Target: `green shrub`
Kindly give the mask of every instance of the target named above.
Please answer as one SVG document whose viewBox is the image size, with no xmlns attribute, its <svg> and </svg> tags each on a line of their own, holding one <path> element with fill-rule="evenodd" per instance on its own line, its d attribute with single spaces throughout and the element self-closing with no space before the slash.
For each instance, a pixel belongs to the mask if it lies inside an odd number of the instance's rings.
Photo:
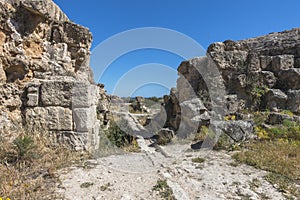
<svg viewBox="0 0 300 200">
<path fill-rule="evenodd" d="M 118 125 L 115 121 L 112 121 L 109 128 L 108 129 L 105 133 L 110 142 L 111 142 L 115 145 L 120 148 L 122 148 L 125 150 L 132 151 L 134 152 L 139 151 L 139 147 L 136 140 L 136 137 L 133 136 L 127 133 L 119 127 L 127 127 L 127 126 L 124 121 L 120 121 Z"/>
<path fill-rule="evenodd" d="M 254 85 L 251 90 L 250 93 L 251 98 L 252 100 L 253 108 L 254 110 L 258 110 L 260 108 L 262 101 L 262 97 L 268 92 L 269 88 L 265 85 Z"/>
<path fill-rule="evenodd" d="M 288 115 L 292 117 L 294 116 L 294 113 L 289 110 L 283 110 L 279 113 Z"/>
<path fill-rule="evenodd" d="M 17 160 L 20 161 L 29 161 L 35 158 L 36 158 L 36 153 L 35 155 L 34 151 L 36 148 L 36 144 L 35 146 L 34 141 L 32 137 L 28 136 L 21 136 L 17 138 L 13 141 L 13 143 L 14 147 L 17 153 Z"/>
<path fill-rule="evenodd" d="M 223 133 L 219 136 L 219 137 L 216 144 L 214 145 L 213 149 L 216 150 L 229 150 L 231 146 L 231 144 L 232 144 L 230 140 L 231 140 L 229 136 Z"/>
<path fill-rule="evenodd" d="M 294 140 L 300 140 L 300 124 L 296 122 L 291 121 L 286 119 L 287 120 L 284 120 L 282 125 L 276 126 L 271 128 L 267 130 L 270 138 L 275 139 L 279 139 Z"/>
</svg>

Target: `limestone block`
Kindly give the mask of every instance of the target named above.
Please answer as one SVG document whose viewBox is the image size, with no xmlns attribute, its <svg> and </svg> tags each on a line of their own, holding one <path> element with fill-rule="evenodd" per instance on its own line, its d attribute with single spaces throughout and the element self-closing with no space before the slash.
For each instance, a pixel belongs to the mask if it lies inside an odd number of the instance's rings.
<svg viewBox="0 0 300 200">
<path fill-rule="evenodd" d="M 97 105 L 99 97 L 99 87 L 95 86 L 97 85 L 92 85 L 88 83 L 82 82 L 76 82 L 72 90 L 72 107 L 75 108 L 89 107 L 93 105 Z"/>
<path fill-rule="evenodd" d="M 156 136 L 157 142 L 160 145 L 164 145 L 171 142 L 173 137 L 174 137 L 175 133 L 174 135 L 174 131 L 167 128 L 162 128 L 162 130 L 161 128 Z"/>
<path fill-rule="evenodd" d="M 48 129 L 48 112 L 46 108 L 39 107 L 35 107 L 33 108 L 27 108 L 25 111 L 25 123 L 27 127 L 29 130 L 38 131 L 42 130 L 47 131 Z"/>
<path fill-rule="evenodd" d="M 273 72 L 269 71 L 260 71 L 258 74 L 258 81 L 270 88 L 271 88 L 276 84 L 277 80 L 277 79 L 274 74 Z"/>
<path fill-rule="evenodd" d="M 254 123 L 250 122 L 252 121 L 246 121 L 238 120 L 236 121 L 214 121 L 212 124 L 213 131 L 214 130 L 218 130 L 216 129 L 222 130 L 223 133 L 227 135 L 235 142 L 240 142 L 254 137 L 253 130 L 254 132 Z"/>
<path fill-rule="evenodd" d="M 300 89 L 300 68 L 289 68 L 291 69 L 282 70 L 279 74 L 278 76 L 280 81 L 280 87 L 286 90 L 287 89 L 297 90 Z"/>
<path fill-rule="evenodd" d="M 21 107 L 22 105 L 21 96 L 22 92 L 16 84 L 10 83 L 6 83 L 8 84 L 0 84 L 0 107 L 3 106 L 4 106 L 11 109 L 16 109 Z"/>
<path fill-rule="evenodd" d="M 71 103 L 72 95 L 72 93 L 71 93 L 74 83 L 70 81 L 55 81 L 49 80 L 47 81 L 42 81 L 41 88 L 41 97 L 42 105 L 45 106 L 55 106 L 70 107 Z"/>
<path fill-rule="evenodd" d="M 73 130 L 73 123 L 72 112 L 70 109 L 61 107 L 47 107 L 48 113 L 48 117 L 47 115 L 48 121 L 48 128 L 51 130 Z"/>
<path fill-rule="evenodd" d="M 99 134 L 101 126 L 100 128 L 100 122 L 99 120 L 95 120 L 97 121 L 95 122 L 91 136 L 91 147 L 94 149 L 98 149 L 99 147 L 100 138 Z"/>
<path fill-rule="evenodd" d="M 189 118 L 192 118 L 205 112 L 207 109 L 204 105 L 202 101 L 198 98 L 196 98 L 180 103 L 181 113 L 183 115 Z"/>
<path fill-rule="evenodd" d="M 26 105 L 30 107 L 33 107 L 38 106 L 39 102 L 39 91 L 40 83 L 29 83 L 27 86 L 27 103 Z"/>
<path fill-rule="evenodd" d="M 58 130 L 56 131 L 65 130 L 73 130 L 73 127 L 72 112 L 70 109 L 61 107 L 45 107 L 47 108 L 39 107 L 36 107 L 32 108 L 27 108 L 25 112 L 25 122 L 29 129 L 38 130 L 42 130 L 46 131 L 51 130 Z"/>
<path fill-rule="evenodd" d="M 293 68 L 294 64 L 294 56 L 292 55 L 281 55 L 277 56 L 274 56 L 272 59 L 272 66 L 271 71 L 272 71 L 277 74 L 278 73 L 282 70 L 286 69 Z"/>
<path fill-rule="evenodd" d="M 265 70 L 271 68 L 272 61 L 272 57 L 270 56 L 260 56 L 260 65 L 262 70 Z"/>
<path fill-rule="evenodd" d="M 288 98 L 287 103 L 287 109 L 297 114 L 300 114 L 300 90 L 288 90 L 287 94 Z"/>
<path fill-rule="evenodd" d="M 28 101 L 27 99 L 27 106 L 31 107 L 38 106 L 39 97 L 38 94 L 28 94 L 27 97 Z"/>
<path fill-rule="evenodd" d="M 237 95 L 226 95 L 225 98 L 226 105 L 227 111 L 228 113 L 225 114 L 234 114 L 240 109 L 242 109 L 238 106 L 240 105 L 238 99 Z"/>
<path fill-rule="evenodd" d="M 285 109 L 287 100 L 287 95 L 280 90 L 278 89 L 269 89 L 265 96 L 266 107 L 271 110 L 274 111 L 278 111 L 278 109 Z"/>
<path fill-rule="evenodd" d="M 73 111 L 73 117 L 75 126 L 75 130 L 79 132 L 85 132 L 92 131 L 94 124 L 96 121 L 96 106 L 92 106 L 88 108 L 74 108 Z"/>
</svg>

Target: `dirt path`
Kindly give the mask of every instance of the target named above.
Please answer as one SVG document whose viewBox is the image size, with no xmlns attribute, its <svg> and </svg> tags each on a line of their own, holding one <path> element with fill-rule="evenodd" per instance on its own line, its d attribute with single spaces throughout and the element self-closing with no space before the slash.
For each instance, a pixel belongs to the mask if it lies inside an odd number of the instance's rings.
<svg viewBox="0 0 300 200">
<path fill-rule="evenodd" d="M 88 161 L 84 167 L 74 167 L 68 172 L 61 175 L 60 179 L 62 181 L 57 190 L 58 193 L 64 195 L 66 199 L 83 199 L 88 200 L 99 199 L 121 199 L 125 200 L 134 199 L 161 199 L 159 193 L 152 190 L 158 179 L 166 179 L 168 184 L 172 189 L 177 200 L 194 199 L 273 199 L 285 199 L 280 192 L 279 192 L 263 178 L 266 172 L 258 170 L 246 165 L 240 165 L 236 166 L 230 155 L 226 152 L 206 151 L 190 151 L 188 145 L 171 145 L 161 149 L 169 156 L 165 156 L 161 153 L 152 148 L 147 147 L 147 142 L 140 141 L 143 151 L 142 153 L 135 153 L 120 155 L 115 155 Z M 201 163 L 192 162 L 192 159 L 197 157 L 205 159 Z"/>
</svg>

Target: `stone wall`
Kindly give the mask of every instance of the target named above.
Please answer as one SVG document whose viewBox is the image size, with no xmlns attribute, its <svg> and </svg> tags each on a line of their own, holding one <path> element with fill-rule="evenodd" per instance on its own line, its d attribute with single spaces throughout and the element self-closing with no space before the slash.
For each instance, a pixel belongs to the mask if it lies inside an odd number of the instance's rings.
<svg viewBox="0 0 300 200">
<path fill-rule="evenodd" d="M 97 148 L 99 140 L 98 135 L 99 129 L 103 122 L 97 119 L 96 109 L 99 104 L 98 100 L 103 91 L 93 83 L 93 76 L 89 64 L 90 51 L 92 36 L 88 29 L 70 21 L 57 5 L 50 0 L 7 0 L 0 2 L 0 132 L 1 136 L 10 135 L 17 132 L 22 128 L 32 131 L 48 133 L 52 136 L 54 142 L 66 142 L 78 150 L 82 149 L 91 150 Z"/>
<path fill-rule="evenodd" d="M 245 101 L 245 108 L 256 110 L 268 110 L 277 112 L 283 110 L 290 110 L 296 114 L 300 114 L 300 98 L 299 94 L 300 84 L 300 29 L 294 29 L 278 33 L 273 33 L 265 36 L 239 41 L 226 41 L 222 43 L 213 43 L 208 49 L 208 54 L 216 64 L 223 78 L 227 94 L 236 95 L 237 99 Z"/>
<path fill-rule="evenodd" d="M 272 33 L 265 36 L 239 41 L 226 40 L 228 41 L 214 43 L 209 46 L 206 57 L 201 57 L 182 62 L 178 69 L 179 78 L 177 81 L 177 86 L 176 93 L 171 92 L 171 95 L 165 97 L 165 108 L 168 114 L 168 118 L 165 126 L 177 131 L 177 134 L 186 131 L 192 127 L 191 132 L 196 132 L 196 127 L 201 128 L 202 125 L 209 124 L 220 129 L 228 135 L 234 140 L 239 140 L 251 137 L 251 131 L 253 131 L 253 124 L 247 121 L 252 117 L 244 113 L 250 113 L 254 111 L 270 111 L 269 120 L 270 124 L 282 123 L 282 119 L 289 119 L 299 121 L 300 109 L 300 29 L 292 29 L 292 30 L 276 33 Z M 290 110 L 295 116 L 290 116 L 282 113 L 283 110 Z M 220 73 L 211 73 L 215 69 Z M 223 119 L 229 119 L 228 123 Z M 229 120 L 233 116 L 234 120 Z"/>
</svg>

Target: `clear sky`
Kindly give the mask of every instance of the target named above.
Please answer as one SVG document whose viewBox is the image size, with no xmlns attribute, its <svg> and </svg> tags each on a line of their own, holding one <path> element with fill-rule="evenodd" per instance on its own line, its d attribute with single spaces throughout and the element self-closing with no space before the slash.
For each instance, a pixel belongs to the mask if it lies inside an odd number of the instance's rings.
<svg viewBox="0 0 300 200">
<path fill-rule="evenodd" d="M 238 40 L 293 28 L 300 27 L 300 0 L 235 0 L 76 0 L 54 0 L 69 17 L 73 21 L 89 28 L 93 35 L 94 40 L 92 50 L 104 41 L 116 34 L 130 29 L 146 27 L 160 27 L 174 30 L 186 35 L 195 40 L 206 49 L 212 43 L 229 39 L 234 40 Z M 157 63 L 174 68 L 174 74 L 170 75 L 170 80 L 175 86 L 176 76 L 176 69 L 184 58 L 171 52 L 154 49 L 144 49 L 131 52 L 121 56 L 110 64 L 105 73 L 101 75 L 97 74 L 97 63 L 93 62 L 92 67 L 96 73 L 95 81 L 104 83 L 109 93 L 113 93 L 115 87 L 122 76 L 138 66 L 150 63 Z M 150 84 L 150 81 L 148 85 L 138 85 L 135 91 L 128 91 L 131 95 L 154 96 L 159 96 L 168 93 L 169 85 L 157 84 Z M 141 74 L 135 79 L 143 79 L 150 74 Z M 122 96 L 129 93 L 119 93 L 118 94 Z M 96 55 L 98 59 L 102 59 L 100 55 Z M 204 52 L 199 52 L 200 57 Z M 117 45 L 115 49 L 122 47 Z"/>
</svg>

